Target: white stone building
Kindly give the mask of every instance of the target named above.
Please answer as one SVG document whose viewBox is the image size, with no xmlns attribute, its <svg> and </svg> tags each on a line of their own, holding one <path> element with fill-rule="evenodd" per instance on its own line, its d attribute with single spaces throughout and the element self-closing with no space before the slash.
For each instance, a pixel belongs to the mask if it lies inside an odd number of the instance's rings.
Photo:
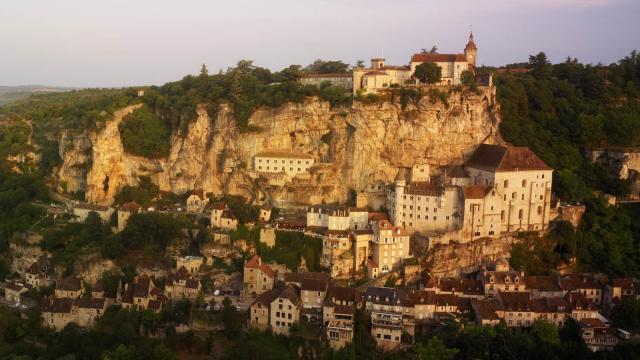
<svg viewBox="0 0 640 360">
<path fill-rule="evenodd" d="M 287 151 L 267 151 L 256 154 L 254 158 L 254 170 L 259 173 L 269 173 L 276 174 L 283 173 L 289 176 L 293 177 L 299 174 L 303 174 L 308 173 L 309 168 L 314 165 L 314 160 L 313 156 L 306 154 Z"/>
</svg>

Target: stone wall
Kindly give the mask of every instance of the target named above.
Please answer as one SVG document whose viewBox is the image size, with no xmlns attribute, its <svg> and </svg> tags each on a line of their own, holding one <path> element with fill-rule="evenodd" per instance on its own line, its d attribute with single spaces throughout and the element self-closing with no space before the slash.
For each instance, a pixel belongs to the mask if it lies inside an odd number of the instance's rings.
<svg viewBox="0 0 640 360">
<path fill-rule="evenodd" d="M 462 244 L 451 243 L 447 244 L 439 244 L 432 247 L 429 252 L 427 260 L 429 268 L 429 272 L 432 277 L 455 277 L 479 270 L 480 266 L 485 263 L 491 263 L 500 258 L 510 258 L 511 245 L 517 240 L 507 237 L 506 238 L 492 239 L 485 238 Z"/>
</svg>

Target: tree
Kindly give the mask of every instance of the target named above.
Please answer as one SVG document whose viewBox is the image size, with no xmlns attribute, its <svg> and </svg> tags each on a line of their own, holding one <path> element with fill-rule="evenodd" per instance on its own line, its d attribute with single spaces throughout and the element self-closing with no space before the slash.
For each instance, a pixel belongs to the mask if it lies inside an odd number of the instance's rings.
<svg viewBox="0 0 640 360">
<path fill-rule="evenodd" d="M 541 52 L 536 55 L 529 55 L 529 68 L 531 69 L 531 73 L 536 79 L 541 80 L 546 80 L 550 79 L 553 69 L 544 52 Z"/>
<path fill-rule="evenodd" d="M 440 82 L 442 74 L 442 69 L 435 63 L 426 62 L 419 65 L 415 67 L 414 77 L 424 84 L 434 84 Z"/>
<path fill-rule="evenodd" d="M 634 330 L 640 326 L 640 302 L 634 298 L 626 297 L 622 299 L 622 302 L 614 307 L 611 312 L 611 319 L 613 324 L 624 329 L 630 330 Z"/>
<path fill-rule="evenodd" d="M 207 66 L 204 64 L 202 64 L 200 72 L 200 78 L 206 78 L 209 74 Z"/>
<path fill-rule="evenodd" d="M 438 50 L 437 46 L 434 45 L 430 50 L 425 49 L 427 48 L 422 48 L 421 51 L 422 54 L 438 54 Z"/>
<path fill-rule="evenodd" d="M 347 73 L 349 69 L 349 65 L 344 63 L 341 61 L 327 61 L 318 59 L 303 69 L 307 72 L 316 73 Z"/>
<path fill-rule="evenodd" d="M 364 61 L 362 60 L 357 60 L 356 62 L 356 66 L 354 67 L 359 68 L 360 68 L 364 67 Z"/>
<path fill-rule="evenodd" d="M 472 89 L 476 89 L 477 87 L 477 83 L 476 78 L 472 70 L 466 70 L 462 72 L 461 76 L 461 80 L 464 85 L 468 86 Z"/>
<path fill-rule="evenodd" d="M 415 355 L 415 358 L 419 360 L 448 360 L 453 359 L 455 355 L 460 351 L 454 348 L 447 348 L 443 341 L 437 337 L 433 337 L 425 343 L 419 343 L 413 346 L 412 350 Z"/>
</svg>

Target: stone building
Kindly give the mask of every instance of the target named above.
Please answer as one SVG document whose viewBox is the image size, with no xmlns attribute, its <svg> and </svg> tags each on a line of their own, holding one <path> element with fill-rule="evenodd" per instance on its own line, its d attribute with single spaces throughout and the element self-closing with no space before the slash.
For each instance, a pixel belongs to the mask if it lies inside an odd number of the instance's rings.
<svg viewBox="0 0 640 360">
<path fill-rule="evenodd" d="M 84 285 L 84 281 L 74 276 L 71 276 L 56 282 L 56 286 L 54 294 L 56 298 L 64 298 L 77 299 L 83 296 L 85 288 Z"/>
<path fill-rule="evenodd" d="M 274 288 L 261 293 L 253 304 L 249 307 L 249 326 L 265 331 L 270 325 L 270 318 L 271 320 L 270 312 L 271 304 L 278 296 L 282 290 L 281 288 Z"/>
<path fill-rule="evenodd" d="M 106 206 L 97 205 L 85 203 L 74 205 L 73 210 L 73 214 L 78 222 L 84 222 L 88 216 L 90 212 L 94 212 L 99 215 L 103 222 L 108 222 L 114 210 L 113 208 Z"/>
<path fill-rule="evenodd" d="M 353 338 L 355 310 L 357 305 L 356 296 L 356 288 L 337 286 L 331 286 L 324 300 L 322 317 L 325 328 L 325 334 L 330 345 L 334 349 L 339 349 L 352 342 Z"/>
<path fill-rule="evenodd" d="M 236 229 L 238 225 L 238 220 L 236 216 L 229 210 L 226 204 L 221 202 L 214 205 L 212 209 L 210 217 L 210 221 L 211 227 L 229 231 L 232 231 Z"/>
<path fill-rule="evenodd" d="M 194 275 L 198 274 L 200 268 L 204 262 L 204 258 L 200 256 L 181 256 L 176 259 L 176 269 L 179 270 L 184 267 L 190 274 Z"/>
<path fill-rule="evenodd" d="M 198 278 L 194 277 L 183 265 L 177 272 L 168 276 L 165 286 L 165 293 L 168 298 L 172 300 L 179 300 L 181 299 L 196 300 L 202 288 L 201 284 Z"/>
<path fill-rule="evenodd" d="M 265 151 L 255 155 L 254 160 L 254 170 L 259 173 L 283 173 L 289 176 L 293 177 L 300 174 L 308 173 L 310 167 L 314 165 L 314 160 L 313 156 L 306 154 L 287 151 Z"/>
<path fill-rule="evenodd" d="M 194 213 L 199 213 L 203 212 L 209 201 L 209 199 L 204 193 L 203 188 L 198 188 L 200 189 L 193 190 L 187 199 L 186 204 L 187 212 Z"/>
<path fill-rule="evenodd" d="M 528 148 L 481 144 L 464 166 L 468 173 L 474 186 L 486 186 L 482 188 L 475 187 L 468 190 L 469 198 L 465 198 L 464 219 L 461 240 L 466 241 L 482 237 L 494 237 L 520 231 L 546 231 L 550 217 L 552 174 L 553 170 Z"/>
<path fill-rule="evenodd" d="M 245 263 L 243 273 L 244 273 L 243 284 L 243 298 L 254 297 L 259 295 L 273 288 L 275 281 L 276 275 L 275 273 L 268 264 L 262 262 L 262 260 L 258 255 L 254 255 L 250 260 Z"/>
<path fill-rule="evenodd" d="M 328 83 L 334 86 L 339 86 L 344 88 L 349 91 L 352 91 L 353 87 L 353 73 L 303 73 L 298 80 L 301 84 L 306 85 L 311 85 L 320 87 L 324 83 Z"/>
<path fill-rule="evenodd" d="M 402 342 L 402 335 L 404 331 L 403 318 L 403 314 L 402 293 L 396 289 L 390 288 L 369 287 L 366 291 L 365 296 L 366 310 L 371 313 L 371 334 L 375 341 L 378 348 L 389 351 L 398 349 Z"/>
<path fill-rule="evenodd" d="M 406 230 L 400 227 L 392 225 L 389 221 L 384 220 L 373 224 L 372 228 L 373 232 L 373 236 L 371 245 L 373 254 L 372 259 L 379 268 L 381 273 L 386 273 L 390 271 L 403 260 L 410 257 L 409 234 Z"/>
<path fill-rule="evenodd" d="M 300 290 L 295 284 L 287 284 L 284 288 L 273 300 L 270 305 L 270 325 L 274 334 L 288 334 L 292 325 L 300 321 L 300 314 L 302 307 L 302 303 L 300 295 Z"/>
<path fill-rule="evenodd" d="M 126 284 L 123 289 L 121 297 L 122 299 L 122 307 L 126 309 L 146 310 L 147 309 L 157 313 L 161 311 L 166 297 L 161 289 L 156 287 L 152 279 L 148 275 L 144 274 L 134 278 L 133 282 Z"/>
<path fill-rule="evenodd" d="M 33 287 L 45 287 L 51 285 L 52 281 L 51 275 L 52 271 L 51 265 L 49 260 L 43 258 L 35 262 L 29 267 L 25 273 L 25 282 Z"/>
<path fill-rule="evenodd" d="M 132 215 L 141 211 L 141 206 L 135 202 L 127 202 L 118 208 L 117 212 L 118 216 L 118 228 L 117 226 L 118 232 L 123 231 L 126 227 L 128 220 Z"/>
<path fill-rule="evenodd" d="M 30 289 L 22 283 L 11 281 L 12 282 L 7 282 L 4 288 L 5 294 L 5 300 L 11 303 L 22 303 L 22 295 Z"/>
<path fill-rule="evenodd" d="M 404 85 L 410 81 L 412 73 L 410 67 L 406 66 L 387 65 L 384 58 L 372 58 L 370 68 L 358 67 L 353 70 L 353 94 L 362 93 L 376 93 L 391 86 L 398 85 Z"/>
<path fill-rule="evenodd" d="M 492 298 L 501 292 L 526 292 L 526 285 L 523 280 L 524 274 L 516 271 L 511 268 L 507 260 L 503 259 L 499 259 L 495 264 L 494 270 L 489 270 L 485 269 L 481 270 L 479 276 L 484 288 L 484 293 L 487 298 Z"/>
</svg>

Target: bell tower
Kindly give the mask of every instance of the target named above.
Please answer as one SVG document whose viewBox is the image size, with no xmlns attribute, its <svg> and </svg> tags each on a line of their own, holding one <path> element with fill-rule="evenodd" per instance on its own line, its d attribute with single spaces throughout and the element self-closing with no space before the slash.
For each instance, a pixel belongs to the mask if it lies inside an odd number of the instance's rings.
<svg viewBox="0 0 640 360">
<path fill-rule="evenodd" d="M 465 57 L 470 67 L 476 67 L 476 63 L 477 55 L 478 50 L 473 38 L 473 34 L 471 31 L 469 38 L 469 40 L 464 50 Z"/>
</svg>

